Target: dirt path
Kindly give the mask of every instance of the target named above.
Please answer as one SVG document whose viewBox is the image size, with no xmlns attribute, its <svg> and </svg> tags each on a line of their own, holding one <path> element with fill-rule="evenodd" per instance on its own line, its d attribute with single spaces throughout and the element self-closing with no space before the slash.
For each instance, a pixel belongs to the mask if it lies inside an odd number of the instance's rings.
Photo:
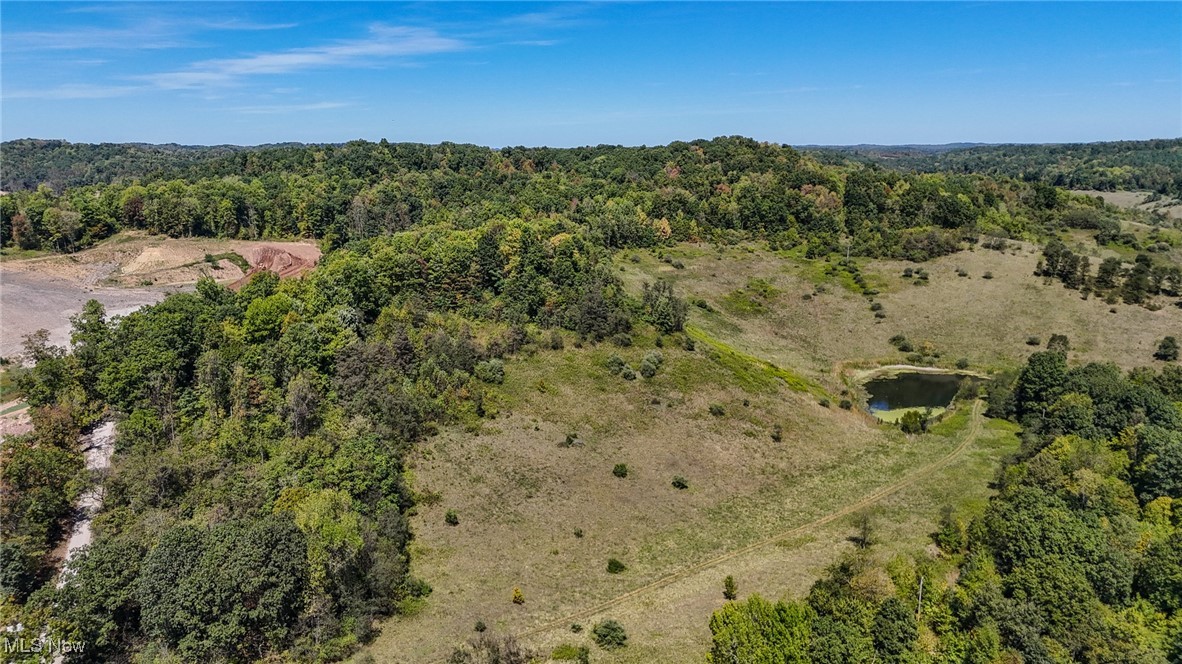
<svg viewBox="0 0 1182 664">
<path fill-rule="evenodd" d="M 551 630 L 566 629 L 571 623 L 586 619 L 652 592 L 703 572 L 735 558 L 786 539 L 800 536 L 844 517 L 854 514 L 915 483 L 952 462 L 970 446 L 980 433 L 983 402 L 974 401 L 970 416 L 970 426 L 960 443 L 946 455 L 915 470 L 900 480 L 878 489 L 859 500 L 810 522 L 779 533 L 743 547 L 672 573 L 655 581 L 583 610 L 548 622 L 516 635 L 520 639 L 534 637 Z"/>
<path fill-rule="evenodd" d="M 93 487 L 85 492 L 80 498 L 76 508 L 80 516 L 71 529 L 62 563 L 63 570 L 82 547 L 89 545 L 92 540 L 91 520 L 102 506 L 103 496 L 102 487 Z M 87 472 L 100 471 L 109 467 L 114 448 L 115 423 L 108 420 L 103 422 L 90 433 L 82 437 L 80 442 L 85 458 L 85 467 Z M 63 573 L 59 575 L 57 584 L 59 588 L 66 582 L 67 574 Z"/>
</svg>

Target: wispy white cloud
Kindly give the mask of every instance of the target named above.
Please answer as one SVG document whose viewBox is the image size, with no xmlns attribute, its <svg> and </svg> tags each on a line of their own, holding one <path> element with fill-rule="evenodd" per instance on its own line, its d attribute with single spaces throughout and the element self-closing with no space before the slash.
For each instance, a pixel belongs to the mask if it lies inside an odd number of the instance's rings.
<svg viewBox="0 0 1182 664">
<path fill-rule="evenodd" d="M 368 35 L 362 39 L 346 40 L 327 45 L 283 50 L 256 54 L 244 57 L 207 60 L 195 63 L 186 69 L 137 77 L 163 89 L 194 89 L 233 85 L 250 76 L 284 74 L 316 68 L 364 65 L 387 59 L 458 51 L 469 47 L 464 41 L 443 36 L 433 29 L 375 24 L 370 26 Z"/>
<path fill-rule="evenodd" d="M 319 102 L 315 103 L 249 106 L 229 109 L 236 112 L 247 114 L 278 114 L 336 109 L 350 106 L 353 104 L 342 102 Z"/>
<path fill-rule="evenodd" d="M 123 96 L 144 90 L 144 86 L 97 85 L 91 84 L 68 84 L 55 87 L 27 90 L 5 91 L 2 96 L 6 99 L 33 99 L 54 100 L 95 99 L 110 98 Z"/>
</svg>

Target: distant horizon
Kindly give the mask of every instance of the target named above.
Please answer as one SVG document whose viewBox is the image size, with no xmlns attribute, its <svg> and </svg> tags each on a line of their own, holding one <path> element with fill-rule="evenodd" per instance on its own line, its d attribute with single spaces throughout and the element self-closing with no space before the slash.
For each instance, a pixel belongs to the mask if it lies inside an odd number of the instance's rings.
<svg viewBox="0 0 1182 664">
<path fill-rule="evenodd" d="M 750 135 L 781 144 L 817 146 L 1088 143 L 1182 135 L 1182 3 L 897 3 L 821 2 L 490 3 L 226 2 L 212 3 L 4 2 L 0 34 L 0 139 L 55 135 L 71 142 L 203 145 L 254 145 L 285 142 L 342 143 L 356 136 L 385 136 L 389 141 L 514 146 L 663 145 L 683 136 Z"/>
<path fill-rule="evenodd" d="M 967 149 L 975 147 L 1088 145 L 1129 142 L 1129 143 L 1182 140 L 1182 136 L 1086 141 L 1002 142 L 955 141 L 944 143 L 864 143 L 840 144 L 792 143 L 764 140 L 754 136 L 732 134 L 727 136 L 700 137 L 687 139 L 675 139 L 661 143 L 639 144 L 606 143 L 571 145 L 496 145 L 448 140 L 431 142 L 419 141 L 399 141 L 386 138 L 353 138 L 340 141 L 278 141 L 252 144 L 230 143 L 195 143 L 128 141 L 76 141 L 64 138 L 50 138 L 29 136 L 5 139 L 1 143 L 12 143 L 25 141 L 61 142 L 73 145 L 128 145 L 153 147 L 202 148 L 238 148 L 247 149 L 292 146 L 343 145 L 354 142 L 380 143 L 384 140 L 391 144 L 406 144 L 439 145 L 443 144 L 468 145 L 495 150 L 516 148 L 533 149 L 574 149 L 604 147 L 637 148 L 648 148 L 668 146 L 674 143 L 689 143 L 731 137 L 745 138 L 761 143 L 784 145 L 797 149 L 918 148 L 934 148 Z"/>
</svg>

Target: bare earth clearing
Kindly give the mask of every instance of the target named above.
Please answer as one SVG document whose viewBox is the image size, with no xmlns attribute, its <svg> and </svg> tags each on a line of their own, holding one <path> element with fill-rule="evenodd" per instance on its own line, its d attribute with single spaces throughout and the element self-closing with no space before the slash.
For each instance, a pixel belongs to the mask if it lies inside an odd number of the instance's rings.
<svg viewBox="0 0 1182 664">
<path fill-rule="evenodd" d="M 1076 193 L 1102 197 L 1105 202 L 1122 208 L 1149 211 L 1159 210 L 1172 219 L 1182 219 L 1182 202 L 1176 199 L 1165 197 L 1158 201 L 1146 202 L 1146 198 L 1150 196 L 1152 192 L 1136 191 L 1116 191 L 1110 192 L 1094 190 L 1077 190 Z"/>
<path fill-rule="evenodd" d="M 232 285 L 244 278 L 244 271 L 229 258 L 216 258 L 211 262 L 205 258 L 237 254 L 249 264 L 250 270 L 269 269 L 285 277 L 299 274 L 313 267 L 321 254 L 316 244 L 304 242 L 264 242 L 195 238 L 175 239 L 124 232 L 77 254 L 52 255 L 29 259 L 10 259 L 0 262 L 0 356 L 8 357 L 20 353 L 23 336 L 40 329 L 50 330 L 52 343 L 62 345 L 68 343 L 69 317 L 77 313 L 88 299 L 96 299 L 105 305 L 108 316 L 124 315 L 144 305 L 157 302 L 168 293 L 189 288 L 201 277 L 209 275 L 220 282 Z"/>
</svg>

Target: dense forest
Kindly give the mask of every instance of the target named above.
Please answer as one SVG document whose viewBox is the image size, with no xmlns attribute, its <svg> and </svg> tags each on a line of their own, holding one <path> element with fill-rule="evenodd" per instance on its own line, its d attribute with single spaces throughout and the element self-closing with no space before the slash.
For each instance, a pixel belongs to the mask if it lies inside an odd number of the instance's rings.
<svg viewBox="0 0 1182 664">
<path fill-rule="evenodd" d="M 1149 664 L 1182 661 L 1182 464 L 1182 368 L 1138 369 L 1125 374 L 1113 365 L 1093 364 L 1069 368 L 1063 348 L 1034 354 L 1012 384 L 1000 380 L 989 391 L 990 414 L 1022 423 L 1023 450 L 1003 466 L 996 479 L 998 493 L 982 514 L 967 515 L 948 510 L 933 537 L 941 557 L 878 559 L 869 529 L 854 537 L 860 548 L 835 564 L 801 601 L 771 603 L 755 595 L 716 611 L 709 624 L 714 639 L 709 662 L 824 663 L 901 662 L 1053 664 L 1066 662 Z"/>
<path fill-rule="evenodd" d="M 1182 198 L 1182 138 L 1140 141 L 1125 141 L 1077 144 L 991 145 L 938 150 L 927 147 L 853 146 L 846 148 L 817 148 L 830 161 L 852 158 L 899 169 L 922 172 L 967 173 L 1002 176 L 1074 189 L 1117 190 L 1145 190 Z"/>
<path fill-rule="evenodd" d="M 423 225 L 468 229 L 497 220 L 564 220 L 588 229 L 596 243 L 611 247 L 646 246 L 666 241 L 719 240 L 756 235 L 784 248 L 805 244 L 810 256 L 824 255 L 848 245 L 852 254 L 921 260 L 952 252 L 981 234 L 1028 239 L 1070 222 L 1072 210 L 1083 207 L 1114 215 L 1097 201 L 1038 183 L 968 174 L 905 174 L 867 164 L 826 165 L 789 147 L 734 137 L 648 148 L 606 146 L 570 149 L 508 148 L 499 150 L 456 144 L 429 145 L 356 142 L 339 145 L 259 147 L 247 150 L 131 148 L 124 153 L 105 145 L 76 149 L 108 155 L 92 165 L 100 173 L 80 178 L 81 186 L 23 188 L 0 199 L 0 246 L 74 251 L 125 228 L 177 236 L 320 238 L 330 247 Z M 56 155 L 70 163 L 74 145 L 5 144 L 7 175 L 21 182 L 40 182 Z"/>
</svg>

